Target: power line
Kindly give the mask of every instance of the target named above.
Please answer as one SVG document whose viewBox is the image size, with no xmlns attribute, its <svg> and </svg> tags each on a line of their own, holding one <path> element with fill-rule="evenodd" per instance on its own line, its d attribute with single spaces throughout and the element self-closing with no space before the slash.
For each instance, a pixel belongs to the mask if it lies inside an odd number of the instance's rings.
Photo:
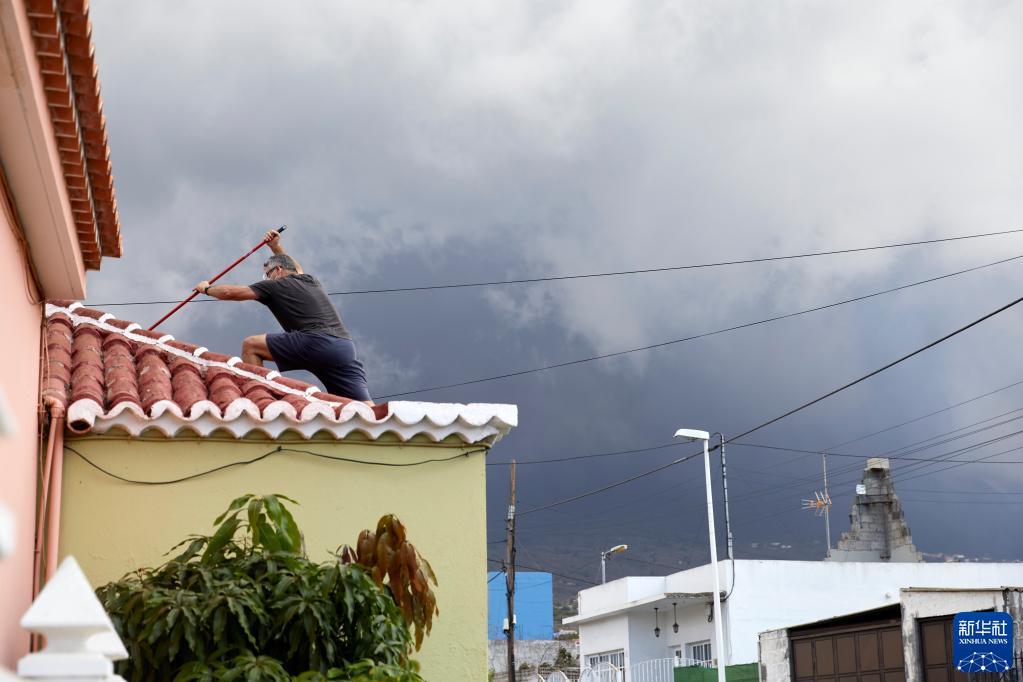
<svg viewBox="0 0 1023 682">
<path fill-rule="evenodd" d="M 64 448 L 77 456 L 90 466 L 107 476 L 123 482 L 137 485 L 156 486 L 177 484 L 209 475 L 226 469 L 253 464 L 263 460 L 273 455 L 283 453 L 293 453 L 348 463 L 373 466 L 394 467 L 408 467 L 448 461 L 466 457 L 470 455 L 486 451 L 485 447 L 444 458 L 434 458 L 406 463 L 382 462 L 356 459 L 324 454 L 306 450 L 288 448 L 281 446 L 250 459 L 233 462 L 178 478 L 166 480 L 135 480 L 120 476 L 100 466 L 78 450 L 64 443 Z"/>
<path fill-rule="evenodd" d="M 929 489 L 905 488 L 900 488 L 900 492 L 918 492 L 929 493 L 950 494 L 993 495 L 1019 495 L 1023 494 L 1023 490 L 1013 491 L 970 490 L 951 490 Z"/>
<path fill-rule="evenodd" d="M 746 443 L 738 443 L 737 440 L 793 415 L 840 392 L 852 387 L 961 333 L 1022 302 L 1023 296 L 1009 303 L 887 364 L 846 384 L 785 413 L 760 424 L 728 440 L 728 444 L 741 445 L 751 445 Z M 945 454 L 946 457 L 959 452 L 984 446 L 984 445 L 1017 435 L 1023 431 L 1019 431 L 1008 435 Z M 914 458 L 899 456 L 889 458 L 910 461 L 959 461 L 930 458 Z M 769 446 L 760 446 L 765 448 L 796 452 L 804 452 L 808 454 L 819 454 L 819 451 L 815 451 Z M 830 452 L 829 455 L 861 458 L 864 456 Z M 1009 462 L 988 462 L 992 464 L 1000 464 Z"/>
<path fill-rule="evenodd" d="M 777 463 L 777 467 L 791 462 L 804 460 L 813 455 L 818 455 L 822 452 L 831 452 L 835 449 L 879 435 L 968 404 L 1023 384 L 1023 378 L 1009 384 L 972 397 L 899 423 L 877 430 L 862 435 L 819 450 L 805 450 L 806 454 Z M 790 489 L 818 480 L 818 475 L 807 477 L 790 477 L 781 475 L 774 472 L 765 472 L 739 468 L 741 471 L 748 471 L 761 474 L 772 475 L 797 481 L 797 484 L 791 484 L 783 487 Z M 832 475 L 840 475 L 854 470 L 859 471 L 859 464 L 851 464 L 834 470 Z M 769 492 L 777 489 L 777 487 L 763 488 L 753 492 Z"/>
<path fill-rule="evenodd" d="M 925 458 L 894 456 L 886 459 L 916 462 L 971 464 L 983 463 L 992 464 L 1023 464 L 1023 460 L 992 462 L 984 460 L 950 460 L 939 457 Z M 798 452 L 819 455 L 819 451 L 763 444 L 745 443 L 729 443 L 729 445 L 749 447 L 789 452 Z M 956 453 L 970 449 L 975 449 L 1023 433 L 1023 431 L 1019 431 L 951 452 Z M 828 456 L 843 457 L 850 457 L 864 460 L 867 456 L 860 454 L 828 452 Z"/>
<path fill-rule="evenodd" d="M 385 399 L 432 391 L 459 387 L 531 374 L 660 348 L 795 317 L 836 307 L 892 293 L 1020 259 L 1023 255 L 1019 255 L 978 266 L 847 299 L 823 305 L 712 331 L 639 347 L 516 371 L 493 376 L 387 394 L 379 397 Z"/>
<path fill-rule="evenodd" d="M 900 498 L 901 501 L 930 503 L 951 504 L 989 505 L 1022 505 L 1023 501 L 1007 501 L 1003 500 L 995 501 L 982 501 L 960 500 L 927 499 L 915 498 Z"/>
<path fill-rule="evenodd" d="M 568 575 L 553 571 L 549 569 L 540 567 L 527 565 L 520 562 L 516 562 L 518 566 L 534 571 L 550 573 L 552 575 L 565 579 L 593 585 L 599 584 L 594 581 L 576 576 Z M 503 565 L 503 561 L 491 558 L 488 558 L 487 561 L 494 564 Z"/>
<path fill-rule="evenodd" d="M 975 422 L 959 428 L 905 445 L 886 452 L 882 456 L 901 451 L 905 451 L 904 456 L 890 456 L 891 459 L 932 465 L 945 462 L 961 465 L 977 463 L 984 463 L 984 460 L 948 460 L 950 456 L 988 445 L 1019 434 L 1023 432 L 1017 432 L 960 448 L 933 458 L 912 458 L 907 455 L 941 445 L 951 441 L 997 427 L 1016 420 L 1012 419 L 990 425 L 950 439 L 932 443 L 913 449 L 915 447 L 946 435 L 952 434 L 1012 413 L 1020 410 L 1012 410 L 1007 412 Z M 816 476 L 802 478 L 792 478 L 796 482 L 781 487 L 775 486 L 771 488 L 754 491 L 737 497 L 735 501 L 741 501 L 755 498 L 783 489 L 795 488 L 815 480 Z M 530 512 L 563 504 L 615 487 L 674 465 L 677 461 L 666 465 L 604 488 L 593 491 L 548 505 L 544 507 L 527 510 Z M 807 456 L 819 454 L 819 451 L 749 443 L 734 443 L 735 445 L 792 452 L 803 453 Z M 854 471 L 859 472 L 859 464 L 853 464 L 838 468 L 832 473 L 836 476 L 835 484 L 845 483 L 855 479 L 839 480 L 837 476 Z M 835 456 L 862 459 L 865 455 L 849 453 L 840 453 L 830 452 Z M 1017 384 L 1011 384 L 1003 389 L 998 389 L 966 401 L 962 401 L 955 406 L 958 406 Z M 686 485 L 687 484 L 677 484 L 654 494 L 654 496 L 662 494 Z M 630 502 L 614 508 L 619 508 L 636 504 L 635 502 Z M 580 455 L 570 459 L 576 459 L 589 457 L 589 455 Z M 487 544 L 502 544 L 504 540 L 494 541 Z M 1014 450 L 1009 450 L 992 456 L 997 456 Z M 528 527 L 527 530 L 535 530 L 539 527 Z M 998 464 L 1004 462 L 987 462 L 993 464 Z M 690 458 L 700 453 L 694 453 Z M 794 458 L 791 462 L 801 458 Z M 612 453 L 600 453 L 604 454 L 614 454 Z"/>
<path fill-rule="evenodd" d="M 801 405 L 749 429 L 725 442 L 743 446 L 735 441 L 776 423 L 859 384 L 913 357 L 926 351 L 1023 302 L 1023 296 L 1018 298 L 924 345 L 866 374 Z M 698 456 L 701 453 L 694 453 L 638 475 L 571 497 L 520 512 L 520 516 L 576 501 L 590 496 L 598 494 L 660 471 Z M 716 445 L 710 449 L 716 450 L 720 446 Z M 902 456 L 897 459 L 910 459 Z M 844 455 L 859 457 L 863 455 Z"/>
<path fill-rule="evenodd" d="M 846 254 L 940 243 L 1012 234 L 1023 232 L 1023 228 L 1010 230 L 957 236 L 854 248 L 803 253 L 797 254 L 664 267 L 568 275 L 436 285 L 430 285 L 375 289 L 368 289 L 328 292 L 328 296 L 396 293 L 522 284 L 622 276 L 697 269 L 800 259 L 822 256 Z M 113 302 L 89 304 L 96 307 L 104 307 L 138 305 L 162 305 L 178 303 L 179 299 L 156 301 Z M 192 302 L 213 302 L 219 299 L 197 299 Z"/>
<path fill-rule="evenodd" d="M 585 459 L 598 458 L 629 454 L 633 454 L 657 450 L 674 447 L 678 447 L 681 444 L 676 442 L 643 448 L 581 455 L 577 455 L 558 458 L 525 460 L 517 460 L 517 464 L 546 464 L 580 460 Z M 506 462 L 487 462 L 486 466 L 507 466 L 512 463 L 508 461 Z"/>
<path fill-rule="evenodd" d="M 1012 301 L 976 319 L 937 339 L 878 368 L 825 394 L 758 425 L 734 437 L 729 442 L 742 438 L 795 414 L 875 376 L 966 331 L 979 324 L 1023 302 L 1023 297 L 1018 297 Z"/>
<path fill-rule="evenodd" d="M 983 427 L 955 437 L 930 443 L 938 439 L 1022 410 L 1023 408 L 1018 408 L 970 424 L 898 447 L 879 454 L 869 455 L 873 457 L 889 457 L 895 453 L 912 454 L 965 437 L 1004 425 L 1013 421 L 1023 418 L 1019 417 Z M 796 477 L 780 474 L 775 471 L 767 471 L 745 468 L 740 466 L 738 472 L 772 476 L 797 481 L 801 483 L 816 480 L 817 475 L 809 477 L 802 476 Z M 832 473 L 836 476 L 859 467 L 858 463 L 837 468 Z M 806 455 L 775 464 L 776 468 L 788 462 L 804 459 L 811 453 L 820 455 L 820 451 L 807 451 Z M 839 456 L 856 456 L 839 453 L 835 453 Z M 823 450 L 830 454 L 834 450 Z"/>
<path fill-rule="evenodd" d="M 990 455 L 976 460 L 970 460 L 958 462 L 958 466 L 969 464 L 982 463 L 998 464 L 1002 463 L 1007 464 L 1023 464 L 1023 460 L 1019 460 L 999 462 L 991 462 L 986 460 L 1002 455 L 1021 450 L 1023 446 L 1021 446 Z M 787 507 L 770 514 L 764 515 L 759 515 L 757 518 L 744 520 L 732 525 L 747 525 L 751 523 L 778 516 L 796 512 L 801 512 L 803 509 Z M 971 501 L 961 500 L 927 500 L 911 498 L 904 498 L 900 497 L 900 500 L 913 501 L 943 503 L 949 502 L 958 504 L 971 503 Z M 917 478 L 937 473 L 943 470 L 956 467 L 948 467 L 935 471 L 927 472 L 913 476 L 906 480 Z M 985 502 L 982 504 L 1011 504 L 1004 502 Z M 843 494 L 832 494 L 833 497 L 837 497 Z M 951 491 L 932 491 L 937 492 L 946 493 Z M 939 462 L 944 460 L 934 460 Z M 1022 490 L 1019 494 L 1023 494 Z"/>
<path fill-rule="evenodd" d="M 832 449 L 846 446 L 887 432 L 916 422 L 976 401 L 989 396 L 1023 384 L 1023 378 L 1005 386 L 999 388 L 928 413 L 911 419 L 837 444 L 825 449 L 824 452 L 828 452 Z"/>
<path fill-rule="evenodd" d="M 666 469 L 699 456 L 703 453 L 699 452 L 672 461 L 666 464 L 597 489 L 585 492 L 574 496 L 519 512 L 518 515 L 521 516 L 548 509 L 601 493 Z"/>
<path fill-rule="evenodd" d="M 822 452 L 833 452 L 835 448 L 857 442 L 948 411 L 1023 384 L 1023 379 L 1017 381 L 913 418 L 857 437 L 820 450 L 797 450 L 806 453 L 798 457 L 788 459 L 775 465 L 779 466 L 792 462 L 802 460 Z M 739 473 L 747 471 L 758 474 L 771 475 L 795 481 L 795 483 L 758 489 L 747 494 L 743 499 L 747 499 L 751 496 L 756 497 L 781 490 L 794 489 L 818 480 L 818 474 L 807 477 L 793 477 L 771 472 L 746 469 L 740 467 Z M 953 433 L 1007 414 L 1003 413 L 994 417 L 978 421 L 955 430 L 913 443 L 908 444 L 889 452 L 894 452 L 912 447 L 949 433 Z M 859 464 L 852 464 L 836 468 L 832 476 L 837 476 L 854 471 L 859 475 Z M 833 482 L 837 484 L 850 482 L 855 479 L 840 481 L 834 477 Z M 922 464 L 922 466 L 933 466 L 933 464 Z"/>
<path fill-rule="evenodd" d="M 1023 448 L 1014 448 L 974 460 L 948 460 L 950 456 L 976 449 L 1019 435 L 1022 431 L 953 450 L 932 458 L 910 457 L 906 455 L 933 448 L 963 437 L 975 435 L 984 430 L 1004 425 L 1017 419 L 1010 419 L 976 429 L 959 437 L 933 443 L 928 442 L 963 430 L 979 424 L 1011 414 L 1020 410 L 1012 410 L 974 422 L 916 442 L 907 444 L 883 454 L 882 456 L 901 451 L 905 452 L 906 456 L 888 457 L 892 459 L 914 462 L 916 466 L 931 466 L 946 462 L 954 465 L 909 477 L 911 479 L 957 466 L 978 463 L 989 463 L 994 464 L 1011 462 L 993 462 L 985 461 L 995 457 L 1019 450 Z M 736 498 L 735 501 L 744 501 L 785 490 L 794 489 L 816 480 L 816 474 L 805 478 L 794 478 L 775 473 L 796 483 L 756 490 Z M 818 455 L 820 451 L 745 443 L 736 443 L 735 445 L 791 452 L 806 453 L 801 457 L 797 457 L 785 461 L 795 461 L 811 455 Z M 854 471 L 856 472 L 852 479 L 834 479 L 834 485 L 842 485 L 857 480 L 859 473 L 859 464 L 855 463 L 839 467 L 832 472 L 837 475 Z M 1014 383 L 1008 386 L 956 404 L 945 409 L 959 406 L 1012 387 Z M 836 456 L 862 459 L 866 455 L 847 453 L 830 453 Z M 676 485 L 657 493 L 662 494 L 681 486 Z M 755 473 L 773 473 L 762 471 L 751 470 Z M 628 506 L 633 503 L 627 503 L 618 507 Z M 747 470 L 741 468 L 739 472 Z M 926 444 L 922 447 L 914 447 Z"/>
</svg>

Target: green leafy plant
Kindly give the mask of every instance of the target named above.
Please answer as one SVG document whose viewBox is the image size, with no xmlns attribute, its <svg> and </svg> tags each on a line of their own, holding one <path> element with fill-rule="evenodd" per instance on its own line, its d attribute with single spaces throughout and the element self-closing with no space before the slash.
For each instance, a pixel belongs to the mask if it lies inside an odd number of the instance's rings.
<svg viewBox="0 0 1023 682">
<path fill-rule="evenodd" d="M 141 569 L 96 590 L 130 653 L 130 659 L 118 664 L 118 673 L 135 682 L 175 679 L 184 682 L 215 680 L 335 680 L 423 682 L 412 659 L 412 634 L 397 598 L 361 564 L 336 560 L 318 564 L 309 560 L 304 551 L 302 533 L 283 501 L 295 502 L 281 495 L 237 497 L 216 520 L 213 535 L 192 536 L 171 550 L 184 549 L 160 567 Z"/>
<path fill-rule="evenodd" d="M 415 627 L 415 649 L 420 649 L 424 637 L 432 631 L 432 618 L 439 613 L 435 595 L 429 583 L 437 584 L 437 579 L 429 563 L 407 539 L 406 529 L 396 516 L 389 514 L 380 518 L 375 531 L 364 530 L 359 536 L 356 548 L 345 546 L 339 552 L 340 560 L 346 564 L 356 563 L 370 570 L 374 580 L 381 586 L 386 585 L 409 627 Z"/>
</svg>

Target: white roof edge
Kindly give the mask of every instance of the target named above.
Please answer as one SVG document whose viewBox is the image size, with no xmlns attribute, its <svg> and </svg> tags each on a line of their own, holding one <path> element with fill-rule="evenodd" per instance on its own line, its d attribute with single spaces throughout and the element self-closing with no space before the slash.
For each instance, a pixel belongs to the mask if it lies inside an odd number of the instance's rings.
<svg viewBox="0 0 1023 682">
<path fill-rule="evenodd" d="M 320 410 L 310 410 L 306 419 L 296 418 L 281 410 L 267 420 L 250 414 L 251 410 L 231 410 L 237 401 L 251 402 L 241 397 L 224 409 L 222 413 L 234 415 L 229 419 L 224 419 L 212 404 L 184 416 L 165 409 L 147 414 L 141 409 L 125 409 L 126 402 L 112 406 L 104 414 L 103 407 L 90 400 L 80 400 L 68 405 L 68 414 L 80 414 L 88 424 L 90 433 L 104 433 L 117 427 L 134 436 L 153 429 L 171 437 L 180 432 L 191 432 L 204 437 L 217 430 L 225 430 L 239 437 L 260 432 L 274 439 L 287 431 L 308 438 L 324 430 L 340 441 L 357 432 L 373 441 L 386 433 L 393 433 L 403 442 L 423 434 L 436 443 L 455 435 L 467 445 L 482 444 L 492 446 L 518 424 L 518 406 L 510 404 L 472 403 L 466 404 L 411 401 L 390 401 L 388 415 L 381 419 L 376 418 L 370 407 L 360 402 L 342 404 L 310 395 L 317 387 L 301 390 L 280 384 L 273 380 L 280 373 L 272 372 L 267 378 L 235 367 L 234 357 L 226 362 L 209 360 L 167 345 L 167 341 L 154 339 L 109 324 L 106 317 L 99 319 L 77 314 L 75 310 L 83 306 L 79 302 L 63 307 L 46 302 L 45 317 L 60 313 L 69 317 L 73 325 L 93 326 L 109 333 L 115 333 L 139 344 L 154 346 L 162 351 L 200 366 L 222 368 L 243 379 L 255 380 L 281 393 L 299 396 Z M 338 417 L 326 414 L 339 406 L 342 410 Z"/>
<path fill-rule="evenodd" d="M 711 599 L 713 592 L 697 593 L 691 593 L 684 597 L 680 597 L 679 593 L 663 592 L 617 606 L 596 611 L 569 617 L 562 620 L 562 624 L 572 624 L 585 622 L 623 613 L 632 609 L 655 603 L 664 600 L 671 600 L 682 601 L 686 599 L 701 600 L 705 598 Z"/>
</svg>

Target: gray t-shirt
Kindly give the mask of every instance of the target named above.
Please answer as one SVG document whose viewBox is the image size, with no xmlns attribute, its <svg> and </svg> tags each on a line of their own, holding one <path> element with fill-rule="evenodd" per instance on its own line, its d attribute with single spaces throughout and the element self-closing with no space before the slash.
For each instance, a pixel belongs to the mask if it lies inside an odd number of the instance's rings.
<svg viewBox="0 0 1023 682">
<path fill-rule="evenodd" d="M 342 322 L 339 314 L 331 303 L 322 286 L 314 277 L 308 274 L 294 274 L 274 280 L 263 280 L 250 285 L 257 295 L 257 300 L 268 307 L 276 319 L 286 331 L 298 331 L 326 333 L 339 338 L 352 339 Z"/>
</svg>

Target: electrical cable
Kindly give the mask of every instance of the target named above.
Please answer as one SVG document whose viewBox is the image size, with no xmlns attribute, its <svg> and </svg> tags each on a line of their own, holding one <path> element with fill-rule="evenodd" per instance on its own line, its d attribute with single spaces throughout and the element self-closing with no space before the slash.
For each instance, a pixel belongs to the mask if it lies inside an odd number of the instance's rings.
<svg viewBox="0 0 1023 682">
<path fill-rule="evenodd" d="M 900 457 L 889 457 L 888 459 L 916 462 L 923 462 L 969 464 L 979 463 L 998 464 L 1023 464 L 1023 460 L 1017 460 L 997 462 L 990 462 L 978 460 L 947 460 L 939 458 L 926 458 Z M 741 446 L 789 452 L 799 452 L 820 455 L 819 451 L 810 450 L 763 444 L 745 443 L 730 443 L 730 445 Z M 1017 431 L 1012 434 L 987 441 L 964 449 L 970 449 L 993 443 L 1008 437 L 1021 434 L 1023 431 Z M 847 453 L 833 453 L 829 452 L 827 456 L 850 457 L 864 459 L 864 455 Z"/>
<path fill-rule="evenodd" d="M 630 477 L 626 479 L 568 498 L 518 512 L 519 517 L 572 502 L 581 499 L 609 490 L 653 474 L 702 455 L 702 451 L 680 458 L 661 466 Z"/>
<path fill-rule="evenodd" d="M 961 494 L 990 495 L 1019 495 L 1023 494 L 1023 490 L 1015 491 L 1002 491 L 980 490 L 951 490 L 929 489 L 905 488 L 900 488 L 900 492 L 914 492 L 963 495 Z"/>
<path fill-rule="evenodd" d="M 782 320 L 828 309 L 880 296 L 1020 259 L 1023 255 L 1018 255 L 1013 257 L 879 291 L 806 309 L 680 338 L 634 348 L 586 357 L 482 378 L 380 395 L 380 399 L 386 399 L 426 392 L 460 387 L 521 376 L 655 349 L 687 342 Z"/>
<path fill-rule="evenodd" d="M 805 403 L 782 414 L 758 425 L 736 436 L 727 442 L 731 443 L 795 414 L 875 376 L 942 343 L 1023 302 L 1023 297 L 1019 297 L 1006 304 L 916 349 L 882 366 L 819 397 Z"/>
<path fill-rule="evenodd" d="M 545 568 L 523 564 L 519 562 L 516 562 L 516 568 L 521 567 L 532 571 L 545 572 L 564 579 L 580 582 L 592 585 L 598 584 L 597 582 L 576 576 L 568 575 L 553 571 Z M 504 566 L 504 561 L 487 557 L 488 562 Z"/>
<path fill-rule="evenodd" d="M 546 459 L 516 460 L 516 464 L 545 464 L 579 460 L 583 459 L 598 458 L 629 454 L 633 454 L 679 446 L 681 443 L 676 442 L 643 448 L 592 454 L 571 456 L 566 457 Z M 512 461 L 503 461 L 501 462 L 487 462 L 486 466 L 509 466 Z"/>
<path fill-rule="evenodd" d="M 974 402 L 1017 386 L 1023 384 L 1022 379 L 1001 387 L 910 419 L 833 445 L 816 451 L 806 451 L 806 454 L 777 463 L 778 466 L 806 459 L 811 456 L 830 452 L 834 450 L 902 427 Z M 786 477 L 770 471 L 772 475 L 808 483 L 818 480 L 817 474 L 810 477 Z M 854 469 L 858 470 L 859 464 L 844 466 L 832 471 L 833 475 L 840 474 Z M 752 472 L 768 474 L 768 472 L 758 472 Z"/>
<path fill-rule="evenodd" d="M 751 499 L 785 490 L 797 488 L 807 484 L 811 484 L 819 479 L 817 474 L 807 477 L 786 476 L 778 473 L 747 469 L 739 467 L 736 473 L 751 473 L 774 476 L 792 481 L 791 483 L 756 489 L 737 498 L 736 501 Z M 937 446 L 953 439 L 931 443 L 911 450 L 915 446 L 927 443 L 943 436 L 959 432 L 972 427 L 1019 411 L 1015 409 L 965 425 L 959 428 L 904 445 L 875 456 L 880 457 L 888 456 L 898 452 L 907 455 Z M 858 463 L 847 465 L 831 470 L 832 486 L 851 482 L 860 476 L 860 467 Z M 1023 382 L 1018 382 L 1009 385 L 928 414 L 923 416 L 930 416 L 995 393 Z M 960 449 L 942 455 L 929 462 L 916 462 L 906 466 L 923 468 L 935 465 L 943 461 L 952 454 L 956 454 L 964 450 Z M 806 450 L 804 455 L 781 462 L 777 466 L 790 462 L 803 459 L 821 452 Z M 982 431 L 999 426 L 1011 420 L 997 424 L 993 424 L 963 435 L 974 435 Z M 843 479 L 842 475 L 856 471 L 854 479 Z M 856 455 L 848 455 L 836 452 L 836 456 L 856 457 Z M 856 438 L 846 442 L 848 443 L 863 439 Z M 902 425 L 918 420 L 918 418 L 901 424 Z M 881 431 L 891 430 L 892 426 Z M 899 472 L 905 471 L 901 468 Z"/>
<path fill-rule="evenodd" d="M 726 444 L 745 445 L 735 441 L 776 423 L 869 379 L 950 339 L 1023 302 L 1023 297 L 1018 297 L 1012 301 L 884 365 L 866 374 L 780 415 L 751 428 L 732 438 L 725 440 Z M 673 461 L 651 470 L 602 487 L 567 498 L 519 512 L 520 516 L 540 511 L 572 502 L 598 494 L 660 471 L 700 455 L 694 452 L 693 454 Z M 829 453 L 838 456 L 849 456 L 862 457 L 862 455 L 839 455 L 835 453 Z M 716 450 L 721 446 L 713 445 L 708 450 Z M 912 458 L 899 457 L 908 460 Z M 791 449 L 794 453 L 799 450 Z"/>
<path fill-rule="evenodd" d="M 328 296 L 393 293 L 480 287 L 610 277 L 707 268 L 799 259 L 822 256 L 837 255 L 932 244 L 1005 235 L 1023 232 L 1023 228 L 1010 230 L 958 236 L 872 246 L 787 255 L 665 267 L 557 276 L 436 285 L 327 292 Z M 95 307 L 104 307 L 138 305 L 173 304 L 179 300 L 159 301 L 112 302 L 88 304 Z M 211 298 L 198 300 L 204 302 L 211 302 L 219 300 Z"/>
<path fill-rule="evenodd" d="M 126 483 L 141 485 L 171 485 L 203 477 L 230 468 L 252 464 L 276 454 L 289 452 L 349 463 L 375 466 L 396 467 L 404 467 L 417 466 L 438 462 L 444 462 L 466 457 L 470 455 L 487 451 L 483 448 L 469 451 L 445 458 L 435 458 L 406 463 L 381 462 L 341 457 L 305 450 L 288 448 L 281 446 L 251 459 L 237 461 L 175 479 L 155 481 L 134 480 L 121 476 L 102 467 L 71 446 L 65 443 L 64 448 L 76 455 L 93 468 L 110 477 Z"/>
<path fill-rule="evenodd" d="M 912 458 L 908 456 L 892 457 L 889 459 L 898 459 L 915 462 L 926 462 L 939 463 L 946 462 L 955 463 L 962 465 L 982 462 L 982 460 L 947 460 L 949 456 L 988 445 L 1022 433 L 1022 431 L 1011 434 L 1005 435 L 976 444 L 971 445 L 951 451 L 935 458 Z M 804 484 L 806 481 L 800 480 L 795 484 L 791 484 L 780 488 L 776 486 L 770 489 L 758 491 L 736 497 L 732 501 L 743 501 L 757 497 L 761 497 L 765 494 L 776 492 L 780 489 L 789 488 L 794 488 Z M 769 446 L 757 444 L 741 443 L 736 443 L 736 445 L 743 445 L 753 447 L 764 447 L 762 448 L 799 452 L 803 452 L 809 454 L 819 454 L 818 452 L 793 448 L 783 448 L 779 446 Z M 855 470 L 858 479 L 860 464 L 854 464 L 846 467 L 835 470 L 832 475 L 839 475 L 842 473 L 848 473 Z M 841 457 L 849 457 L 858 459 L 862 459 L 863 455 L 848 453 L 829 453 Z M 926 447 L 936 447 L 944 442 L 940 443 L 933 443 Z M 993 457 L 1013 451 L 1012 449 L 992 456 Z M 982 423 L 998 416 L 982 420 L 975 423 Z M 841 481 L 837 479 L 833 479 L 834 483 L 838 484 L 846 481 Z M 665 492 L 679 486 L 677 485 L 660 492 Z M 932 437 L 918 442 L 923 443 L 934 438 Z M 525 529 L 535 530 L 538 527 L 526 527 Z M 918 443 L 912 443 L 902 448 L 907 448 Z M 971 424 L 956 430 L 961 430 L 964 428 L 970 428 Z M 632 503 L 627 503 L 619 506 L 628 506 Z M 992 464 L 996 464 L 1000 462 L 987 462 Z M 812 480 L 817 477 L 813 477 L 806 480 Z M 504 541 L 498 541 L 493 544 L 497 544 Z M 984 429 L 980 429 L 972 433 L 978 432 Z M 919 451 L 926 448 L 918 448 Z"/>
<path fill-rule="evenodd" d="M 1019 460 L 996 462 L 988 461 L 996 457 L 1018 451 L 1023 449 L 1023 445 L 998 452 L 988 456 L 974 460 L 967 460 L 963 461 L 959 460 L 947 460 L 935 458 L 930 460 L 938 463 L 950 461 L 955 463 L 958 466 L 969 464 L 1023 464 L 1023 460 Z M 746 522 L 750 522 L 765 518 L 771 518 L 786 513 L 800 511 L 804 510 L 787 506 L 785 508 L 774 514 L 770 514 L 766 516 L 760 516 L 756 519 L 751 519 Z M 942 470 L 932 471 L 912 476 L 907 480 L 937 473 Z M 772 446 L 763 446 L 772 449 L 778 449 L 793 450 L 789 448 L 779 448 Z M 984 445 L 985 444 L 980 444 L 977 446 L 971 446 L 963 449 L 970 449 Z M 843 494 L 833 494 L 832 497 L 835 498 L 842 496 Z M 858 479 L 858 475 L 856 478 L 844 482 L 848 483 Z M 742 499 L 749 499 L 749 497 L 756 497 L 759 495 L 752 495 Z M 945 469 L 956 468 L 954 467 L 945 467 Z M 744 525 L 744 522 L 737 525 Z M 740 446 L 744 444 L 736 444 Z M 849 455 L 853 457 L 857 455 Z"/>
<path fill-rule="evenodd" d="M 882 429 L 839 443 L 823 450 L 825 452 L 873 437 L 936 415 L 976 401 L 989 396 L 1023 384 L 1023 378 L 1005 386 L 993 390 L 940 409 Z"/>
<path fill-rule="evenodd" d="M 949 434 L 955 433 L 979 424 L 1010 414 L 1020 410 L 1012 410 L 1007 412 L 975 422 L 959 428 L 905 445 L 880 455 L 884 456 L 899 451 L 907 451 L 906 455 L 888 458 L 919 463 L 940 463 L 945 462 L 956 463 L 961 465 L 978 462 L 978 460 L 947 460 L 949 456 L 988 445 L 1008 438 L 1023 432 L 1017 432 L 999 437 L 980 443 L 957 449 L 934 458 L 912 458 L 907 455 L 910 454 L 941 445 L 956 439 L 981 432 L 988 429 L 1003 425 L 1017 419 L 1008 420 L 963 434 L 954 438 L 929 444 L 912 450 L 910 448 Z M 780 487 L 776 486 L 738 496 L 732 501 L 742 501 L 776 492 L 782 489 L 795 488 L 817 479 L 816 476 L 804 478 L 793 478 L 796 483 Z M 807 453 L 807 455 L 820 453 L 814 451 L 746 443 L 734 443 L 738 445 Z M 833 477 L 837 477 L 844 473 L 849 473 L 855 470 L 858 478 L 860 465 L 857 463 L 835 469 L 832 473 Z M 828 453 L 838 457 L 847 457 L 861 459 L 863 455 L 848 453 Z M 561 523 L 544 526 L 528 526 L 522 530 L 535 530 L 540 528 L 557 526 Z M 662 494 L 678 488 L 678 483 L 655 494 Z M 848 482 L 837 478 L 833 478 L 833 484 Z M 637 502 L 629 502 L 614 508 L 631 506 Z M 494 541 L 489 544 L 501 544 L 504 540 Z M 688 483 L 680 485 L 685 487 Z"/>
</svg>

